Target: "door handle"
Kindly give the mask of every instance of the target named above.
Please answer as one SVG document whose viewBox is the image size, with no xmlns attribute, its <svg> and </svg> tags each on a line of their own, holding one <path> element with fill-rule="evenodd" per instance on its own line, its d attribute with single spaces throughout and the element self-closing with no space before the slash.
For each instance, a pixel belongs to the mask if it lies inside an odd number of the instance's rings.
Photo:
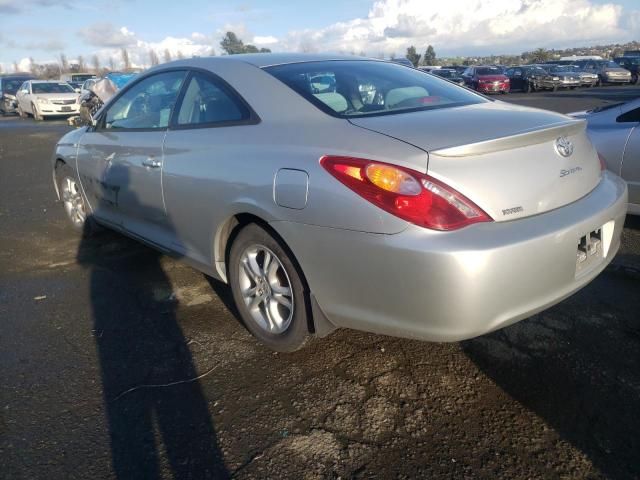
<svg viewBox="0 0 640 480">
<path fill-rule="evenodd" d="M 161 161 L 156 159 L 152 157 L 148 157 L 148 158 L 142 161 L 142 165 L 146 167 L 153 168 L 157 168 L 161 167 Z"/>
</svg>

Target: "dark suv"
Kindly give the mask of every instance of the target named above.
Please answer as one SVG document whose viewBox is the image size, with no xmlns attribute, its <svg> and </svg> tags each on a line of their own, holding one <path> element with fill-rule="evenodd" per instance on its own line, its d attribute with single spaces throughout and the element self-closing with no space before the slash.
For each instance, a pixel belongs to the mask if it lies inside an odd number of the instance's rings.
<svg viewBox="0 0 640 480">
<path fill-rule="evenodd" d="M 614 59 L 615 63 L 616 63 L 627 70 L 631 71 L 631 84 L 640 84 L 639 68 L 640 70 L 640 55 L 637 56 L 628 56 L 618 57 Z"/>
<path fill-rule="evenodd" d="M 36 78 L 28 74 L 10 74 L 8 75 L 0 75 L 0 113 L 3 115 L 16 112 L 16 99 L 15 95 L 19 88 L 25 81 Z"/>
</svg>

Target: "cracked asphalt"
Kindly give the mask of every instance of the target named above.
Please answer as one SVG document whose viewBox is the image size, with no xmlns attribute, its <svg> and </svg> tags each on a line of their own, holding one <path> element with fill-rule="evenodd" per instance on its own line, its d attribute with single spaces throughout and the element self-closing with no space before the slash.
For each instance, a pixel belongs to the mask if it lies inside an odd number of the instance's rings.
<svg viewBox="0 0 640 480">
<path fill-rule="evenodd" d="M 53 194 L 49 161 L 54 143 L 69 128 L 59 121 L 37 123 L 8 116 L 0 119 L 0 477 L 4 479 L 104 479 L 205 478 L 272 479 L 425 478 L 640 479 L 640 219 L 628 218 L 623 246 L 614 264 L 585 289 L 551 309 L 498 332 L 469 341 L 450 344 L 427 343 L 341 330 L 293 354 L 275 354 L 258 345 L 234 317 L 229 288 L 174 260 L 111 232 L 86 240 L 71 231 Z M 639 95 L 640 88 L 611 88 L 506 96 L 499 99 L 567 112 Z"/>
</svg>

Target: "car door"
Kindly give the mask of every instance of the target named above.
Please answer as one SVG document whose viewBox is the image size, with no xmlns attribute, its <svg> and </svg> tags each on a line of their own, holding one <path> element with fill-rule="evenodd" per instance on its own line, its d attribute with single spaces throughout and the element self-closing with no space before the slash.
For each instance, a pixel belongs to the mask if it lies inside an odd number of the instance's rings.
<svg viewBox="0 0 640 480">
<path fill-rule="evenodd" d="M 248 154 L 247 140 L 256 135 L 254 129 L 258 128 L 258 117 L 236 91 L 220 78 L 211 73 L 197 70 L 192 72 L 186 82 L 180 101 L 165 140 L 163 174 L 163 183 L 168 221 L 179 235 L 175 237 L 171 249 L 197 262 L 204 267 L 212 268 L 213 231 L 230 215 L 225 207 L 247 187 L 237 182 L 238 170 L 252 164 L 252 174 L 261 178 L 273 178 L 273 167 L 267 162 L 257 168 L 250 162 L 255 153 Z"/>
<path fill-rule="evenodd" d="M 629 203 L 640 205 L 640 108 L 637 108 L 622 115 L 617 118 L 617 123 L 624 123 L 629 125 L 632 129 L 630 133 L 625 147 L 622 161 L 621 174 L 622 178 L 628 183 L 629 193 Z"/>
<path fill-rule="evenodd" d="M 93 212 L 100 220 L 121 228 L 135 235 L 161 246 L 169 242 L 162 189 L 163 142 L 176 101 L 186 75 L 186 70 L 170 70 L 147 76 L 122 91 L 105 109 L 98 120 L 95 128 L 90 128 L 80 140 L 78 151 L 78 170 L 82 185 Z"/>
</svg>

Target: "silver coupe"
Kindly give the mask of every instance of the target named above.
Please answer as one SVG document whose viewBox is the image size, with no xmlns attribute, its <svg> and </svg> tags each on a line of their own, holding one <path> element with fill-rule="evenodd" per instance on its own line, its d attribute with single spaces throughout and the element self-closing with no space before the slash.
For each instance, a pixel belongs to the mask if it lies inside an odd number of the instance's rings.
<svg viewBox="0 0 640 480">
<path fill-rule="evenodd" d="M 573 118 L 586 119 L 588 125 L 587 130 L 588 135 L 606 163 L 608 169 L 619 175 L 628 183 L 629 193 L 629 213 L 640 216 L 640 98 L 626 103 L 609 104 L 589 111 L 572 113 Z"/>
<path fill-rule="evenodd" d="M 586 122 L 555 113 L 515 106 L 487 98 L 439 78 L 389 62 L 341 56 L 259 54 L 182 60 L 150 69 L 112 98 L 86 125 L 61 138 L 51 159 L 56 190 L 74 226 L 89 233 L 98 223 L 181 257 L 202 272 L 229 284 L 245 327 L 269 347 L 286 352 L 300 348 L 310 336 L 323 336 L 339 327 L 435 341 L 456 341 L 501 328 L 555 304 L 592 281 L 616 255 L 627 208 L 627 186 L 620 178 L 604 169 L 585 132 Z"/>
</svg>

